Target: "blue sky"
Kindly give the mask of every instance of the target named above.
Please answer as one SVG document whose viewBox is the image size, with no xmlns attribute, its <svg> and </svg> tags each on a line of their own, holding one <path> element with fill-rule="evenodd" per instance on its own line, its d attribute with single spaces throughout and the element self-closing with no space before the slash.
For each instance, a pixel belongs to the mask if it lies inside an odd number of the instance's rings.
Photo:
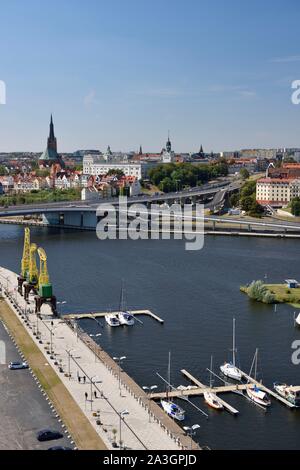
<svg viewBox="0 0 300 470">
<path fill-rule="evenodd" d="M 23 150 L 41 151 L 45 146 L 48 130 L 49 114 L 53 112 L 59 151 L 71 151 L 81 148 L 106 148 L 109 143 L 113 150 L 135 150 L 142 144 L 144 151 L 159 151 L 165 143 L 169 128 L 174 151 L 196 151 L 201 143 L 207 152 L 252 147 L 300 146 L 300 106 L 291 104 L 291 82 L 300 78 L 300 43 L 299 36 L 300 4 L 299 0 L 208 0 L 50 0 L 2 0 L 0 7 L 0 79 L 5 81 L 7 88 L 7 105 L 0 105 L 0 151 Z"/>
</svg>

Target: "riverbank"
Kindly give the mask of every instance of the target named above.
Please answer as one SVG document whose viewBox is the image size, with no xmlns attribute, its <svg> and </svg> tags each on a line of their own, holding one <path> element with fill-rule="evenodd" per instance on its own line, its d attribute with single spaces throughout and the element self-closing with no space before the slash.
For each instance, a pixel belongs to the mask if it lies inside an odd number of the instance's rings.
<svg viewBox="0 0 300 470">
<path fill-rule="evenodd" d="M 4 319 L 23 349 L 24 356 L 35 369 L 45 392 L 50 396 L 54 389 L 59 407 L 60 393 L 59 382 L 64 387 L 87 421 L 91 433 L 95 431 L 98 444 L 89 444 L 89 448 L 102 449 L 106 448 L 111 449 L 117 444 L 130 449 L 169 450 L 187 449 L 190 445 L 190 440 L 182 429 L 166 415 L 156 403 L 151 403 L 151 410 L 148 396 L 118 365 L 114 360 L 73 323 L 52 317 L 47 309 L 43 310 L 40 319 L 33 312 L 34 301 L 31 297 L 25 311 L 25 301 L 15 290 L 17 274 L 0 267 L 1 280 L 5 300 L 10 303 Z M 74 420 L 75 430 L 72 429 L 73 415 L 63 401 L 59 411 L 61 416 L 65 412 L 65 421 L 76 442 L 80 441 L 75 432 L 79 421 Z M 85 437 L 83 432 L 81 448 L 86 448 Z M 34 361 L 41 355 L 38 369 Z M 120 415 L 125 408 L 127 412 L 125 416 Z M 194 442 L 194 449 L 199 448 Z"/>
</svg>

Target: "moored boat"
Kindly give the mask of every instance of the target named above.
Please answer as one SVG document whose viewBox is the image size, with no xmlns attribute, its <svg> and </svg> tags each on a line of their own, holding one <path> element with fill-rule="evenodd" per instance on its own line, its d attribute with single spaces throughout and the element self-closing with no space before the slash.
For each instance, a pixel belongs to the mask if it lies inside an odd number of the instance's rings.
<svg viewBox="0 0 300 470">
<path fill-rule="evenodd" d="M 208 391 L 207 391 L 203 394 L 205 402 L 211 407 L 219 410 L 223 409 L 223 406 L 216 394 Z"/>
<path fill-rule="evenodd" d="M 251 387 L 247 388 L 247 394 L 250 399 L 254 402 L 262 406 L 267 407 L 271 405 L 271 402 L 267 393 L 260 389 L 257 385 L 253 385 L 253 387 Z"/>
<path fill-rule="evenodd" d="M 161 403 L 162 407 L 167 414 L 171 417 L 179 421 L 183 421 L 185 418 L 185 411 L 180 407 L 176 404 L 174 402 L 170 401 L 161 400 Z"/>
<path fill-rule="evenodd" d="M 109 326 L 113 327 L 120 326 L 120 322 L 118 318 L 115 314 L 110 313 L 110 314 L 105 315 L 105 320 Z"/>
<path fill-rule="evenodd" d="M 130 326 L 134 325 L 135 321 L 134 316 L 128 312 L 124 311 L 122 311 L 118 313 L 118 318 L 121 325 L 125 325 Z"/>
<path fill-rule="evenodd" d="M 298 386 L 294 386 L 276 382 L 275 384 L 274 382 L 274 388 L 277 393 L 295 406 L 300 408 L 300 387 Z"/>
<path fill-rule="evenodd" d="M 237 352 L 235 344 L 235 319 L 233 319 L 233 339 L 232 358 L 232 362 L 226 362 L 222 365 L 220 367 L 221 372 L 227 377 L 234 380 L 241 381 L 242 377 L 241 373 L 237 367 L 236 366 L 236 352 Z"/>
</svg>

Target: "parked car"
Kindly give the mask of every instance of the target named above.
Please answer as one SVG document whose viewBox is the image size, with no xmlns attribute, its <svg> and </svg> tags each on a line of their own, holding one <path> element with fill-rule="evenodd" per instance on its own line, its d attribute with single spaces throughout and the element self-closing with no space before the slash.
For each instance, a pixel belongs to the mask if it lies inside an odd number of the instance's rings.
<svg viewBox="0 0 300 470">
<path fill-rule="evenodd" d="M 63 434 L 58 431 L 49 429 L 45 429 L 40 431 L 37 433 L 37 440 L 40 441 L 56 440 L 57 439 L 63 438 Z"/>
<path fill-rule="evenodd" d="M 57 451 L 62 451 L 69 450 L 73 450 L 72 448 L 64 446 L 54 446 L 49 448 L 46 450 Z"/>
<path fill-rule="evenodd" d="M 28 366 L 27 362 L 23 361 L 25 362 L 10 362 L 8 366 L 8 368 L 12 370 L 23 369 L 28 369 L 29 366 Z"/>
</svg>

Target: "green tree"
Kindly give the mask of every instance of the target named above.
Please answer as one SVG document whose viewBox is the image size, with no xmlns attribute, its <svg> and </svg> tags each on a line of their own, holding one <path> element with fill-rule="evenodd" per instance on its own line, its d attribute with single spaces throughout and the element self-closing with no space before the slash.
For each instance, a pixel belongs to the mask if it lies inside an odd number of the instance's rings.
<svg viewBox="0 0 300 470">
<path fill-rule="evenodd" d="M 298 196 L 291 201 L 291 213 L 295 216 L 300 216 L 300 199 Z"/>
<path fill-rule="evenodd" d="M 239 173 L 243 180 L 247 180 L 248 179 L 250 175 L 248 170 L 245 168 L 241 168 L 241 171 L 240 169 Z"/>
<path fill-rule="evenodd" d="M 7 174 L 7 173 L 6 169 L 4 165 L 0 165 L 0 176 L 3 176 Z"/>
</svg>

